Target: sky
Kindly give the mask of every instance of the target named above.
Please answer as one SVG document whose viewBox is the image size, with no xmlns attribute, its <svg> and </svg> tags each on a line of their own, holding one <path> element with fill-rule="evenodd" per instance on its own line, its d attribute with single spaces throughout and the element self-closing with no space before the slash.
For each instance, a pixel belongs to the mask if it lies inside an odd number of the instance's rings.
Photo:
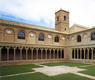
<svg viewBox="0 0 95 80">
<path fill-rule="evenodd" d="M 89 27 L 95 26 L 95 0 L 0 0 L 0 19 L 8 20 L 13 21 L 20 22 L 28 24 L 44 26 L 50 28 L 54 28 L 55 26 L 55 12 L 61 9 L 65 10 L 70 12 L 69 18 L 70 22 L 70 26 L 72 26 L 74 24 L 79 24 L 84 26 Z"/>
</svg>

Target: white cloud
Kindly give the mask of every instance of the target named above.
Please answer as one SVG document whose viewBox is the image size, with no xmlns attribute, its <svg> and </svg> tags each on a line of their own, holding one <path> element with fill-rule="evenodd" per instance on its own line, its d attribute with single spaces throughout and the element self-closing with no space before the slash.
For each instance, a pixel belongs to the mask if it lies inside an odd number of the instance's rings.
<svg viewBox="0 0 95 80">
<path fill-rule="evenodd" d="M 0 11 L 3 11 L 15 16 L 28 20 L 36 21 L 40 21 L 41 19 L 45 19 L 44 20 L 48 26 L 52 21 L 54 24 L 54 20 L 55 18 L 54 19 L 55 12 L 61 8 L 67 10 L 69 10 L 70 14 L 70 25 L 74 24 L 75 23 L 80 24 L 86 26 L 94 26 L 95 24 L 95 8 L 94 10 L 95 6 L 95 0 L 0 0 Z"/>
</svg>

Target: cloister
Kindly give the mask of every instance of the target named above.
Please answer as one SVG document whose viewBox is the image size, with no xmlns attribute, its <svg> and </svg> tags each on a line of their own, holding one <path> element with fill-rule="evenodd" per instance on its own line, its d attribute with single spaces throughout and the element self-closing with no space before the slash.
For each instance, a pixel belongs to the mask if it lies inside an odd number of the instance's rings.
<svg viewBox="0 0 95 80">
<path fill-rule="evenodd" d="M 72 50 L 72 59 L 87 59 L 94 60 L 95 58 L 95 48 L 75 48 L 73 49 Z"/>
<path fill-rule="evenodd" d="M 64 57 L 64 49 L 62 48 L 46 48 L 32 47 L 11 47 L 4 46 L 0 47 L 0 55 L 1 59 L 0 57 L 1 61 L 5 61 L 18 60 L 29 60 L 44 59 L 63 59 Z"/>
</svg>

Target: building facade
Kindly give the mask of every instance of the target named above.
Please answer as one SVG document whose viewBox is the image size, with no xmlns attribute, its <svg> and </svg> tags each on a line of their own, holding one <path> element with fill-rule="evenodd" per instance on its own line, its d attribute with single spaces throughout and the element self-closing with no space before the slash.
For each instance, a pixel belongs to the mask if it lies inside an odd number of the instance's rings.
<svg viewBox="0 0 95 80">
<path fill-rule="evenodd" d="M 89 28 L 79 25 L 75 24 L 71 27 L 69 27 L 69 12 L 64 10 L 60 10 L 55 13 L 55 29 L 45 28 L 46 27 L 32 25 L 15 22 L 3 20 L 0 20 L 0 65 L 8 65 L 25 64 L 37 63 L 54 62 L 58 62 L 69 61 L 73 62 L 90 63 L 95 63 L 95 28 Z"/>
</svg>

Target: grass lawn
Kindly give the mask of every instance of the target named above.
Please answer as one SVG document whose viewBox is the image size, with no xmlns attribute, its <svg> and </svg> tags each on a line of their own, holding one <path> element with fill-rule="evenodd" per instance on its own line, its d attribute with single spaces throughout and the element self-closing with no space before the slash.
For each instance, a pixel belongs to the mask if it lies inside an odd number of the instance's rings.
<svg viewBox="0 0 95 80">
<path fill-rule="evenodd" d="M 90 75 L 95 76 L 95 65 L 91 65 L 93 66 L 81 67 L 80 68 L 88 69 L 85 71 L 80 71 L 80 73 L 82 73 Z"/>
<path fill-rule="evenodd" d="M 32 68 L 40 67 L 40 66 L 32 64 L 29 64 L 25 65 L 21 65 L 9 66 L 0 66 L 0 76 L 12 74 L 22 73 L 27 72 L 32 72 L 33 71 Z"/>
<path fill-rule="evenodd" d="M 67 62 L 58 62 L 54 63 L 46 63 L 41 65 L 52 66 L 59 66 L 63 65 L 73 67 L 77 66 L 76 67 L 87 65 L 90 65 L 88 64 L 77 63 Z"/>
<path fill-rule="evenodd" d="M 0 79 L 1 80 L 93 80 L 88 78 L 83 77 L 73 74 L 70 73 L 66 74 L 63 75 L 63 74 L 55 76 L 47 76 L 41 73 L 37 73 L 39 72 L 31 74 L 28 74 L 24 75 L 26 74 L 17 76 L 8 77 L 4 77 Z"/>
</svg>

